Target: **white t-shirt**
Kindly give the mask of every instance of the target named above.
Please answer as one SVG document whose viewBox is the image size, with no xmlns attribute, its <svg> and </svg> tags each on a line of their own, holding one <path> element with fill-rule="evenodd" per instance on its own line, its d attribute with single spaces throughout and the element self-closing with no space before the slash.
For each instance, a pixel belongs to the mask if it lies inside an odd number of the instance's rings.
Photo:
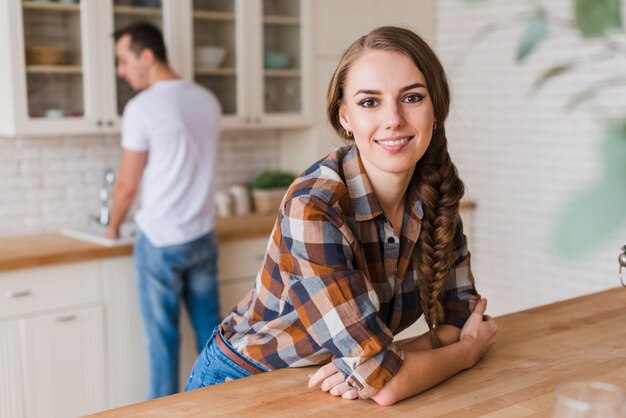
<svg viewBox="0 0 626 418">
<path fill-rule="evenodd" d="M 221 108 L 217 99 L 212 93 L 198 85 L 184 80 L 168 80 L 157 82 L 130 100 L 123 111 L 122 146 L 126 150 L 148 152 L 147 162 L 142 176 L 140 196 L 140 208 L 134 216 L 138 226 L 153 245 L 161 247 L 189 242 L 211 231 L 215 225 L 215 210 L 213 201 L 214 185 L 214 170 L 220 134 Z"/>
</svg>

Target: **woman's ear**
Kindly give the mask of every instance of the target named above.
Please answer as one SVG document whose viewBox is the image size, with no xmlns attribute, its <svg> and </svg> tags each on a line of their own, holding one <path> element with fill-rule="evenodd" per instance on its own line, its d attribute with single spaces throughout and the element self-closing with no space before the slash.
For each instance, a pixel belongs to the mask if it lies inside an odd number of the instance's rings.
<svg viewBox="0 0 626 418">
<path fill-rule="evenodd" d="M 347 117 L 344 104 L 342 103 L 339 108 L 339 120 L 344 130 L 348 131 L 352 131 L 349 121 L 348 117 Z"/>
</svg>

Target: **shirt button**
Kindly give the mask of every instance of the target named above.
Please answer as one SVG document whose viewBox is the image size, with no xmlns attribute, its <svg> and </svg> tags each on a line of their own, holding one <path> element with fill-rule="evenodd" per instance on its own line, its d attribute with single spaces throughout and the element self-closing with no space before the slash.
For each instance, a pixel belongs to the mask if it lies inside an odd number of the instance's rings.
<svg viewBox="0 0 626 418">
<path fill-rule="evenodd" d="M 388 243 L 393 244 L 395 241 L 396 240 L 392 237 L 389 237 L 387 241 Z"/>
</svg>

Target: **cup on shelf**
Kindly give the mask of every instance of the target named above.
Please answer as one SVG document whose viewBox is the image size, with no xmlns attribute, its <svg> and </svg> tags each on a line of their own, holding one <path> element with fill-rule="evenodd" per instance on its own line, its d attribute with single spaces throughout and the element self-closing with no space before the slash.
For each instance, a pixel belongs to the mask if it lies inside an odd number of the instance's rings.
<svg viewBox="0 0 626 418">
<path fill-rule="evenodd" d="M 220 191 L 215 194 L 214 200 L 218 216 L 221 217 L 227 217 L 233 215 L 233 200 L 231 194 L 227 191 Z"/>
<path fill-rule="evenodd" d="M 62 109 L 47 109 L 44 114 L 46 118 L 50 118 L 55 119 L 62 118 L 65 114 L 64 110 Z"/>
<path fill-rule="evenodd" d="M 267 51 L 264 55 L 264 64 L 265 68 L 270 69 L 279 69 L 288 68 L 291 63 L 291 58 L 288 53 L 280 51 Z"/>
<path fill-rule="evenodd" d="M 234 206 L 234 213 L 237 215 L 245 215 L 250 213 L 251 209 L 251 202 L 249 188 L 245 185 L 238 184 L 230 187 L 229 191 L 233 198 Z"/>
</svg>

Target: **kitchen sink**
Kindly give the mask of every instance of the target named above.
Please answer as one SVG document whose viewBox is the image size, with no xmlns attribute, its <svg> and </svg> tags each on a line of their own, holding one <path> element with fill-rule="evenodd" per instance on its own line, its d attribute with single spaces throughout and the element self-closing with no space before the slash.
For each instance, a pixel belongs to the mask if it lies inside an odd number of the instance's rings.
<svg viewBox="0 0 626 418">
<path fill-rule="evenodd" d="M 60 234 L 67 236 L 93 243 L 109 247 L 128 245 L 134 244 L 136 238 L 137 232 L 136 224 L 132 223 L 126 223 L 121 225 L 120 230 L 120 237 L 116 239 L 106 238 L 104 234 L 106 227 L 99 225 L 94 225 L 80 229 L 64 228 L 60 230 Z"/>
</svg>

